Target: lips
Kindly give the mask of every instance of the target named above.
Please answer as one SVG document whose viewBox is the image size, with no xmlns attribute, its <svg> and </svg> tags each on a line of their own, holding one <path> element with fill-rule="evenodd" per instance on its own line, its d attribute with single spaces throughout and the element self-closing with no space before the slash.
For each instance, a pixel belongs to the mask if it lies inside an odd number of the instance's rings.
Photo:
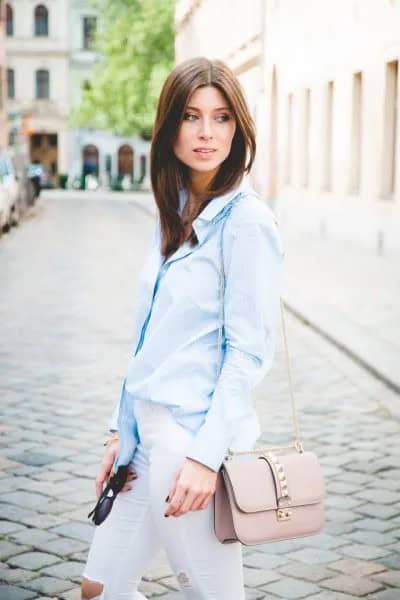
<svg viewBox="0 0 400 600">
<path fill-rule="evenodd" d="M 206 148 L 196 148 L 195 147 L 194 152 L 201 154 L 210 154 L 216 151 L 216 149 Z"/>
</svg>

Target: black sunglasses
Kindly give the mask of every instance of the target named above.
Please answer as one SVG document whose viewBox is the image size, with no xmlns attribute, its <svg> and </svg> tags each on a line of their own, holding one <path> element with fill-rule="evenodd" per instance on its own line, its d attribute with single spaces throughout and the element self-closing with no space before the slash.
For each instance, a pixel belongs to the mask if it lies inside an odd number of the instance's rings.
<svg viewBox="0 0 400 600">
<path fill-rule="evenodd" d="M 92 517 L 92 520 L 95 525 L 100 525 L 110 513 L 114 500 L 123 487 L 126 481 L 128 473 L 128 465 L 122 465 L 118 467 L 117 472 L 112 476 L 100 496 L 94 509 L 88 514 L 88 518 Z"/>
</svg>

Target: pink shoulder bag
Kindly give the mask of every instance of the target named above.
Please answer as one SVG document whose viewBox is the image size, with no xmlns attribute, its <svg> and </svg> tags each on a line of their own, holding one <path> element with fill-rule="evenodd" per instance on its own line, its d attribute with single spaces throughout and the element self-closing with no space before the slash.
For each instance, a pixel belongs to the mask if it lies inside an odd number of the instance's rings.
<svg viewBox="0 0 400 600">
<path fill-rule="evenodd" d="M 315 454 L 311 451 L 304 450 L 300 437 L 290 366 L 283 306 L 282 300 L 280 305 L 283 335 L 295 434 L 294 445 L 271 448 L 260 448 L 247 451 L 233 451 L 229 448 L 217 476 L 216 491 L 214 497 L 214 527 L 217 538 L 222 544 L 240 542 L 245 545 L 254 545 L 314 535 L 322 530 L 324 523 L 324 499 L 325 493 L 321 467 Z M 224 320 L 223 303 L 225 280 L 222 241 L 221 237 L 220 308 L 220 320 L 218 346 L 220 358 L 222 358 L 222 329 Z M 247 455 L 246 459 L 234 457 L 239 455 Z M 219 373 L 222 366 L 222 359 L 220 361 Z"/>
</svg>

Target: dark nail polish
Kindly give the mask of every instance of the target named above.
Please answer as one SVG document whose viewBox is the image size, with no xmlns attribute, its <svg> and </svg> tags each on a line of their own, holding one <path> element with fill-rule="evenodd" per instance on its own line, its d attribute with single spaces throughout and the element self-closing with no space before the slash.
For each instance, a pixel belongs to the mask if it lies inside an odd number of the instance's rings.
<svg viewBox="0 0 400 600">
<path fill-rule="evenodd" d="M 168 495 L 165 500 L 165 502 L 169 502 L 169 495 Z"/>
<path fill-rule="evenodd" d="M 166 516 L 166 518 L 170 516 L 168 515 L 164 515 L 165 518 Z"/>
</svg>

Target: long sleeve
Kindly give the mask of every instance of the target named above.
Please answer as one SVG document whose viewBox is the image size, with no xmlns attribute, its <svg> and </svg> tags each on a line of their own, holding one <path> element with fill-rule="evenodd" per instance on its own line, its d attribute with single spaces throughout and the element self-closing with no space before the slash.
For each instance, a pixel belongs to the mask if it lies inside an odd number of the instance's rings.
<svg viewBox="0 0 400 600">
<path fill-rule="evenodd" d="M 125 386 L 126 382 L 126 377 L 122 385 L 121 396 L 119 405 L 118 420 L 117 422 L 119 435 L 119 450 L 114 465 L 116 471 L 120 465 L 128 465 L 132 459 L 139 440 L 138 427 L 133 408 L 133 399 L 127 391 Z"/>
<path fill-rule="evenodd" d="M 264 376 L 272 364 L 275 349 L 276 327 L 281 291 L 281 275 L 283 256 L 279 234 L 273 218 L 270 216 L 261 222 L 240 223 L 233 229 L 230 245 L 226 249 L 224 262 L 226 278 L 224 302 L 224 321 L 225 335 L 222 367 L 214 391 L 211 404 L 204 421 L 190 445 L 186 456 L 206 465 L 215 471 L 218 471 L 234 437 L 239 434 L 242 420 L 245 416 L 254 411 L 251 391 Z"/>
</svg>

